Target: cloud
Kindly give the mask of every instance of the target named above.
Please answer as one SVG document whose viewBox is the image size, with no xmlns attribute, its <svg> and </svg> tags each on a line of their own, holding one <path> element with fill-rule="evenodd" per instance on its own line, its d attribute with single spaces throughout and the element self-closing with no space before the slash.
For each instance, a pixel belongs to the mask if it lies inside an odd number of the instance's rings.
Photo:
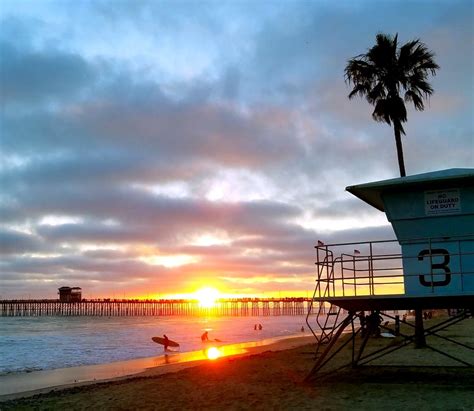
<svg viewBox="0 0 474 411">
<path fill-rule="evenodd" d="M 0 229 L 0 254 L 6 255 L 11 254 L 19 254 L 30 253 L 38 251 L 43 249 L 44 247 L 41 240 L 38 236 L 24 233 L 20 231 L 9 229 Z"/>
<path fill-rule="evenodd" d="M 69 99 L 93 81 L 94 72 L 83 58 L 76 54 L 57 51 L 40 51 L 17 49 L 14 44 L 0 41 L 0 52 L 3 60 L 0 75 L 0 79 L 2 86 L 2 104 L 6 105 L 14 103 L 19 104 L 29 104 Z"/>
<path fill-rule="evenodd" d="M 221 3 L 191 4 L 144 2 L 134 5 L 120 1 L 113 5 L 100 1 L 81 8 L 70 2 L 27 7 L 7 1 L 1 12 L 2 87 L 0 193 L 2 272 L 2 295 L 56 296 L 56 288 L 65 284 L 83 286 L 89 296 L 124 295 L 139 296 L 156 291 L 162 293 L 186 292 L 208 282 L 236 292 L 256 293 L 276 289 L 303 291 L 314 287 L 314 244 L 318 239 L 327 243 L 393 238 L 393 231 L 382 214 L 344 192 L 345 186 L 398 176 L 398 169 L 392 128 L 371 120 L 372 107 L 362 100 L 348 100 L 342 71 L 347 60 L 372 46 L 377 31 L 398 32 L 403 42 L 419 36 L 436 54 L 442 69 L 432 81 L 436 92 L 423 114 L 410 110 L 404 147 L 408 173 L 472 165 L 472 51 L 468 38 L 472 38 L 472 5 L 462 1 L 426 7 L 425 1 L 379 5 L 371 1 L 358 2 L 277 4 Z M 164 265 L 175 257 L 174 266 Z"/>
</svg>

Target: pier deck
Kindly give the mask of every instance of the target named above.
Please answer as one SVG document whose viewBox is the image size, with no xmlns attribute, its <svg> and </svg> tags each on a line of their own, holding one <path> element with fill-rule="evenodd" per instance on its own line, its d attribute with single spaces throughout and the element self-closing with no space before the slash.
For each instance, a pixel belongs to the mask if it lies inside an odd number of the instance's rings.
<svg viewBox="0 0 474 411">
<path fill-rule="evenodd" d="M 57 300 L 0 300 L 0 316 L 5 317 L 28 316 L 207 316 L 276 316 L 287 315 L 291 316 L 302 315 L 307 315 L 311 300 L 307 298 L 283 298 L 279 299 L 220 299 L 211 307 L 204 307 L 196 300 L 137 300 L 121 299 L 83 300 L 79 302 L 61 302 Z"/>
</svg>

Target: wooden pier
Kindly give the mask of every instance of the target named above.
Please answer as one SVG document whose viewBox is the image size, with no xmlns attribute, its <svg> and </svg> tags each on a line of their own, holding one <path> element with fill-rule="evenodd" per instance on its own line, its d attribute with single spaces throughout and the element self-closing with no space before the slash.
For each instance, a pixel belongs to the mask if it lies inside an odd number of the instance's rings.
<svg viewBox="0 0 474 411">
<path fill-rule="evenodd" d="M 204 307 L 196 300 L 139 300 L 119 299 L 83 300 L 79 302 L 61 302 L 57 300 L 0 300 L 0 316 L 4 317 L 59 316 L 105 316 L 109 317 L 132 316 L 253 316 L 307 316 L 311 301 L 309 298 L 285 298 L 271 299 L 218 299 L 212 307 Z M 312 311 L 318 312 L 320 307 L 312 305 Z"/>
</svg>

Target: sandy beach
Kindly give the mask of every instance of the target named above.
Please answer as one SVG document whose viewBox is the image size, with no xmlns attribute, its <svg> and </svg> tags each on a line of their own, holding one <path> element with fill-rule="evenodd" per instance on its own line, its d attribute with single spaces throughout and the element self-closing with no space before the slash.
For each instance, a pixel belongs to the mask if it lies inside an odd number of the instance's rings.
<svg viewBox="0 0 474 411">
<path fill-rule="evenodd" d="M 267 409 L 284 410 L 323 409 L 330 410 L 363 409 L 374 410 L 387 409 L 452 410 L 474 410 L 474 368 L 461 366 L 452 360 L 430 349 L 416 349 L 411 345 L 396 351 L 370 365 L 354 369 L 349 367 L 311 382 L 304 381 L 314 363 L 314 344 L 309 344 L 307 339 L 284 340 L 278 344 L 251 348 L 247 352 L 212 360 L 203 360 L 152 368 L 131 377 L 73 387 L 65 387 L 45 390 L 32 396 L 8 400 L 4 395 L 1 399 L 0 410 L 19 409 L 114 409 L 219 410 Z M 468 319 L 451 327 L 442 333 L 445 337 L 455 339 L 466 346 L 460 346 L 433 336 L 427 337 L 427 343 L 435 349 L 443 351 L 474 364 L 474 319 Z M 367 350 L 375 350 L 387 344 L 397 344 L 398 338 L 370 338 Z M 348 345 L 331 363 L 331 367 L 338 367 L 349 362 L 352 350 Z"/>
</svg>

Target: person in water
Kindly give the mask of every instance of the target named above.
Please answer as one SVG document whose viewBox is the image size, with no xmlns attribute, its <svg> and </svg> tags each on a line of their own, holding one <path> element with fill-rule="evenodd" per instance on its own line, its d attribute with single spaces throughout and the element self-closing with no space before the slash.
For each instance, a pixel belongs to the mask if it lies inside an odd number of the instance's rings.
<svg viewBox="0 0 474 411">
<path fill-rule="evenodd" d="M 201 335 L 201 339 L 203 343 L 204 342 L 209 341 L 208 335 L 208 331 L 206 331 Z"/>
<path fill-rule="evenodd" d="M 164 350 L 165 352 L 168 351 L 169 343 L 169 339 L 166 334 L 163 335 L 164 341 Z"/>
</svg>

